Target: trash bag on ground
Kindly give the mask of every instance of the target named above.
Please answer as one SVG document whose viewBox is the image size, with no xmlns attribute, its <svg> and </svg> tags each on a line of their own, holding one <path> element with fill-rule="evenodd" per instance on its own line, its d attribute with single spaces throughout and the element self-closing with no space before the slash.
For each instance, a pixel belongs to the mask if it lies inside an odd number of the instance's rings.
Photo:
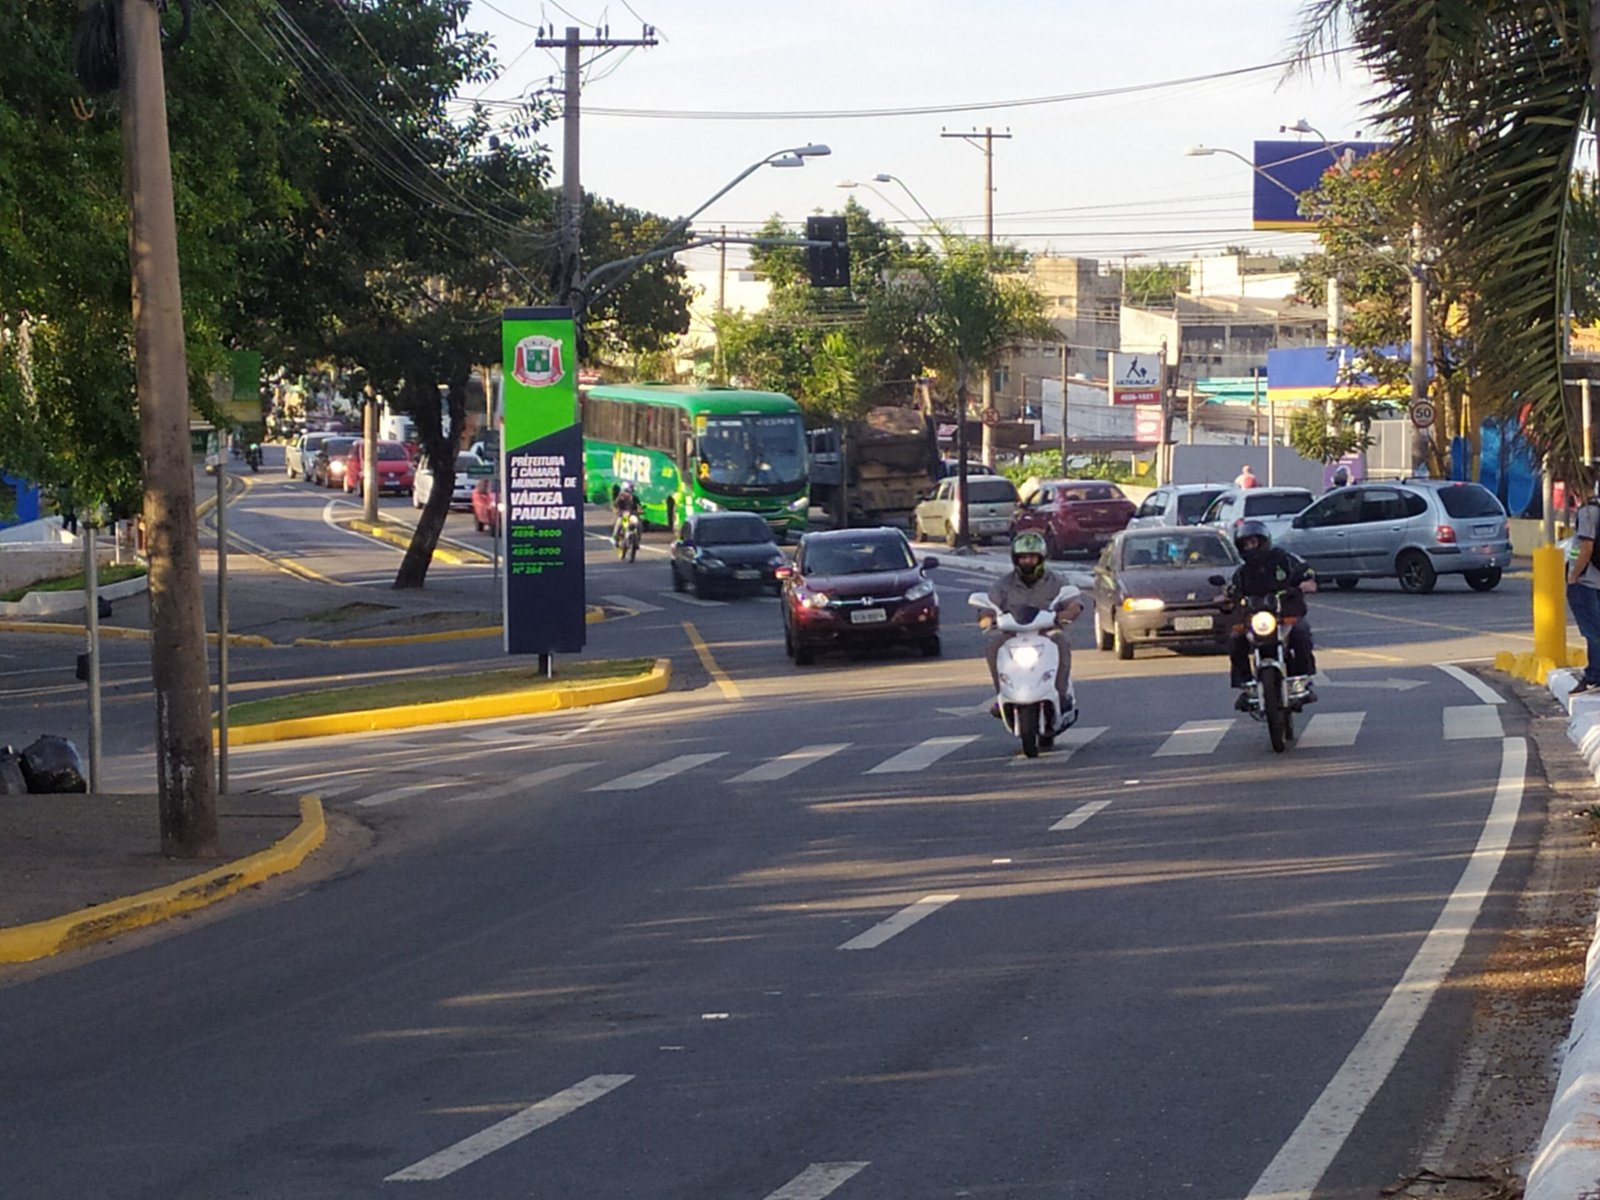
<svg viewBox="0 0 1600 1200">
<path fill-rule="evenodd" d="M 29 790 L 21 765 L 21 757 L 11 745 L 0 746 L 0 795 L 27 795 Z"/>
<path fill-rule="evenodd" d="M 21 768 L 30 793 L 52 793 L 87 792 L 86 772 L 79 752 L 70 740 L 47 734 L 39 737 L 21 753 Z"/>
</svg>

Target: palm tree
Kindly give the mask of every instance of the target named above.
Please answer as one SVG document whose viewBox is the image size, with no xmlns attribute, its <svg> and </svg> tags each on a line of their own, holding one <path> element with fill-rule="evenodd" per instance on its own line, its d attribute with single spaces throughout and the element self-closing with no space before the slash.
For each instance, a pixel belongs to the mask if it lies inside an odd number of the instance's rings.
<svg viewBox="0 0 1600 1200">
<path fill-rule="evenodd" d="M 1383 89 L 1376 103 L 1380 119 L 1403 135 L 1396 151 L 1414 174 L 1420 211 L 1432 238 L 1465 267 L 1475 287 L 1470 312 L 1474 390 L 1482 411 L 1506 414 L 1526 409 L 1525 432 L 1549 456 L 1552 469 L 1571 478 L 1587 477 L 1576 417 L 1562 385 L 1568 234 L 1574 219 L 1572 180 L 1579 138 L 1595 109 L 1600 0 L 1310 0 L 1305 10 L 1304 61 L 1346 33 Z"/>
</svg>

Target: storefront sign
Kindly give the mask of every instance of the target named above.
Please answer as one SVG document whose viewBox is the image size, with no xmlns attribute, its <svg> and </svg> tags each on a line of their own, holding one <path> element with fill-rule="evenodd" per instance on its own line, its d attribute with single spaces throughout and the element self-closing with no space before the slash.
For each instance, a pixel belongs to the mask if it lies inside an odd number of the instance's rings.
<svg viewBox="0 0 1600 1200">
<path fill-rule="evenodd" d="M 576 344 L 571 309 L 558 308 L 505 309 L 502 321 L 502 358 L 505 388 L 501 474 L 506 521 L 506 569 L 504 577 L 505 650 L 514 654 L 578 653 L 586 641 L 582 465 L 582 433 L 577 414 Z"/>
<path fill-rule="evenodd" d="M 1109 357 L 1110 383 L 1110 400 L 1113 405 L 1159 405 L 1161 401 L 1162 365 L 1161 356 L 1156 353 L 1112 353 Z"/>
</svg>

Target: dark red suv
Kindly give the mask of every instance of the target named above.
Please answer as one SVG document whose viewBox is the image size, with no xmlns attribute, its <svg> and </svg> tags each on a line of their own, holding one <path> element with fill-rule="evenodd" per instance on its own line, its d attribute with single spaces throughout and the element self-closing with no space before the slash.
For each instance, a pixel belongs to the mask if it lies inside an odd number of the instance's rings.
<svg viewBox="0 0 1600 1200">
<path fill-rule="evenodd" d="M 1095 554 L 1126 526 L 1135 513 L 1135 506 L 1114 483 L 1095 480 L 1055 480 L 1042 482 L 1025 491 L 1012 523 L 1012 533 L 1033 529 L 1043 534 L 1050 557 L 1057 558 L 1068 552 Z"/>
</svg>

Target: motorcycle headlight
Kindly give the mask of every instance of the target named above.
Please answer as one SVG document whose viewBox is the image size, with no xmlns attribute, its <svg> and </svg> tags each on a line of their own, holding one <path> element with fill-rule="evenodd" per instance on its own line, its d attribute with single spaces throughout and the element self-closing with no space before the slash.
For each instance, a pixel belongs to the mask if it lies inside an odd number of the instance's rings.
<svg viewBox="0 0 1600 1200">
<path fill-rule="evenodd" d="M 1273 613 L 1260 610 L 1251 616 L 1251 627 L 1256 636 L 1263 638 L 1270 637 L 1275 631 L 1277 627 L 1277 620 Z"/>
<path fill-rule="evenodd" d="M 905 601 L 916 601 L 933 594 L 935 589 L 932 581 L 924 579 L 914 584 L 905 592 L 904 597 Z"/>
<path fill-rule="evenodd" d="M 1160 611 L 1164 609 L 1164 603 L 1160 598 L 1138 597 L 1127 597 L 1123 602 L 1122 606 L 1125 611 L 1134 612 Z"/>
<path fill-rule="evenodd" d="M 1020 646 L 1011 651 L 1011 659 L 1018 666 L 1024 669 L 1031 669 L 1037 665 L 1040 657 L 1038 648 L 1033 646 Z"/>
</svg>

